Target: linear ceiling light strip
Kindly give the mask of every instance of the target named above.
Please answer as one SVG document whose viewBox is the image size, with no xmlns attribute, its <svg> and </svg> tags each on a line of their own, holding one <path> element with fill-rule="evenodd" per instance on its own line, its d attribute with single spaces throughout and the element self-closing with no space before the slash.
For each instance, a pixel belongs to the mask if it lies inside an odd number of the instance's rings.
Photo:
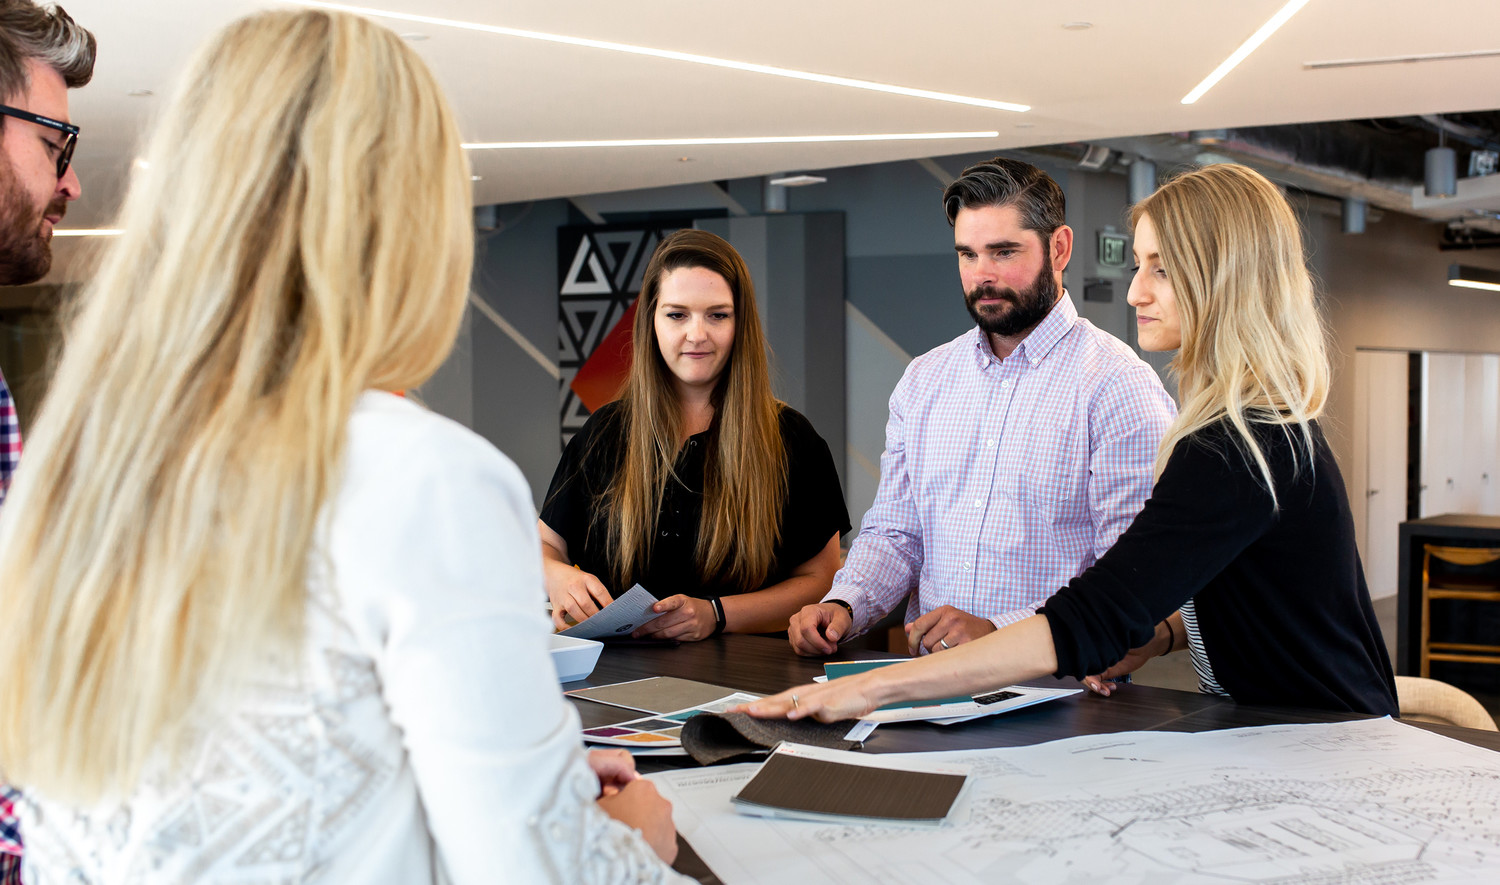
<svg viewBox="0 0 1500 885">
<path fill-rule="evenodd" d="M 1268 21 L 1238 48 L 1233 53 L 1181 100 L 1181 104 L 1193 104 L 1247 57 L 1307 3 L 1310 0 L 1290 0 Z"/>
<path fill-rule="evenodd" d="M 390 11 L 314 0 L 300 0 L 302 5 L 417 23 L 457 28 L 500 35 L 672 60 L 838 86 L 1014 112 L 1024 112 L 1031 109 L 1026 105 L 893 85 L 675 51 L 494 25 L 487 25 L 423 15 Z"/>
<path fill-rule="evenodd" d="M 1343 59 L 1306 62 L 1303 69 L 1326 69 L 1411 63 L 1421 62 L 1487 58 L 1500 56 L 1500 49 L 1477 50 L 1431 53 L 1357 59 Z"/>
<path fill-rule="evenodd" d="M 543 148 L 559 149 L 570 148 L 690 146 L 825 143 L 881 141 L 998 138 L 998 131 L 977 131 L 973 132 L 949 132 L 837 135 L 771 136 L 708 138 L 592 140 L 517 142 L 468 143 L 461 146 L 468 150 L 536 149 Z"/>
</svg>

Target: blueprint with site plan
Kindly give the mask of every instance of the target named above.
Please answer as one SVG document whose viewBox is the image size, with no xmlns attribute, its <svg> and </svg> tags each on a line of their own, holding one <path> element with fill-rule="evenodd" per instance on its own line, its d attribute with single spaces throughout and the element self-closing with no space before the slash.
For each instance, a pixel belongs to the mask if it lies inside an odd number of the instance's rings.
<svg viewBox="0 0 1500 885">
<path fill-rule="evenodd" d="M 1387 719 L 1344 723 L 1272 726 L 1199 733 L 1136 732 L 1078 737 L 1030 747 L 902 755 L 971 771 L 971 787 L 942 827 L 918 829 L 884 825 L 835 825 L 745 817 L 735 813 L 729 800 L 757 769 L 755 764 L 671 772 L 650 776 L 671 802 L 679 831 L 725 884 L 823 882 L 839 885 L 908 885 L 913 882 L 974 883 L 1218 882 L 1317 885 L 1394 885 L 1411 882 L 1500 882 L 1500 754 Z"/>
</svg>

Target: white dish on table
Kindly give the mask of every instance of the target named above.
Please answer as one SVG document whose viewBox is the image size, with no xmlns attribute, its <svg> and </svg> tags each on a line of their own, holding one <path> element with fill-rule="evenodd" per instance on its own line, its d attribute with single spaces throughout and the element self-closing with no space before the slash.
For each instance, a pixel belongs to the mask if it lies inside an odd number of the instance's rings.
<svg viewBox="0 0 1500 885">
<path fill-rule="evenodd" d="M 604 644 L 594 640 L 552 634 L 549 638 L 551 658 L 560 683 L 565 683 L 581 680 L 589 676 L 596 664 Z"/>
</svg>

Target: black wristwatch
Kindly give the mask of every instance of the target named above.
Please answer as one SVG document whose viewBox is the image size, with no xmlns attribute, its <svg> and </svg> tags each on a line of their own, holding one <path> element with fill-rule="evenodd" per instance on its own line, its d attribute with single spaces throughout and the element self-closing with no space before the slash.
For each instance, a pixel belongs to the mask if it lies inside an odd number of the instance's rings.
<svg viewBox="0 0 1500 885">
<path fill-rule="evenodd" d="M 836 598 L 825 601 L 840 606 L 846 610 L 851 618 L 851 623 L 854 618 L 854 613 L 851 604 L 845 600 Z"/>
<path fill-rule="evenodd" d="M 727 620 L 723 608 L 722 603 L 719 597 L 707 597 L 713 610 L 716 621 L 716 625 L 714 631 L 709 635 L 717 636 L 723 633 L 726 627 Z"/>
</svg>

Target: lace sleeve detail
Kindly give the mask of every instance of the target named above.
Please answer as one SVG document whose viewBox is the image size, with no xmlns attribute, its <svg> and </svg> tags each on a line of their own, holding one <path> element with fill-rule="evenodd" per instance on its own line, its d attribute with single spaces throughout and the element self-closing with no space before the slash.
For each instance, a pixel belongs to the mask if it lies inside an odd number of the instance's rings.
<svg viewBox="0 0 1500 885">
<path fill-rule="evenodd" d="M 551 881 L 560 885 L 614 885 L 618 883 L 689 885 L 694 881 L 675 872 L 661 862 L 639 832 L 609 817 L 597 805 L 598 780 L 586 763 L 581 750 L 575 750 L 571 762 L 544 804 L 527 822 L 531 837 L 551 874 Z"/>
</svg>

